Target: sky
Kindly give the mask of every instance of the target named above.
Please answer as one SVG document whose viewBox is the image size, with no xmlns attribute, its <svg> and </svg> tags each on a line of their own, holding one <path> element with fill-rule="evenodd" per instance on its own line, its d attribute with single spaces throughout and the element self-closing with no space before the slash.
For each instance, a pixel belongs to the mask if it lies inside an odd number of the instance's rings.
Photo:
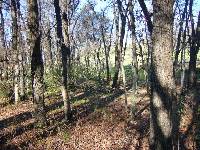
<svg viewBox="0 0 200 150">
<path fill-rule="evenodd" d="M 106 8 L 108 4 L 114 0 L 93 0 L 93 2 L 95 2 L 97 4 L 95 8 L 96 11 L 101 11 L 99 10 L 105 9 L 105 6 Z M 198 16 L 198 12 L 200 11 L 200 0 L 194 0 L 193 11 L 195 19 L 196 20 Z M 146 0 L 145 2 L 148 8 L 150 7 L 147 5 L 151 5 L 151 0 Z M 81 5 L 84 5 L 82 4 L 87 3 L 87 0 L 79 0 L 81 1 Z M 108 13 L 108 16 L 112 18 L 113 16 L 113 14 L 112 13 Z M 182 1 L 180 0 L 175 0 L 178 1 Z M 110 12 L 112 11 L 110 8 Z M 137 6 L 139 6 L 138 4 Z"/>
<path fill-rule="evenodd" d="M 97 12 L 105 9 L 106 8 L 107 8 L 106 15 L 107 16 L 112 20 L 113 18 L 113 14 L 112 10 L 113 8 L 112 7 L 108 7 L 109 3 L 110 3 L 114 0 L 89 0 L 96 3 L 95 10 L 96 12 L 97 10 Z M 200 0 L 194 0 L 193 11 L 195 24 L 197 22 L 198 12 L 199 14 L 200 8 Z M 7 25 L 11 26 L 10 12 L 6 11 L 3 11 L 5 17 L 6 15 L 7 20 L 4 21 L 8 24 Z M 21 4 L 21 8 L 22 14 L 24 14 L 23 12 L 26 12 L 27 8 L 26 5 L 26 1 L 28 0 L 20 0 Z M 151 0 L 145 0 L 146 6 L 147 4 L 148 10 L 151 6 Z M 80 0 L 80 8 L 86 3 L 87 3 L 88 0 Z M 137 3 L 135 9 L 140 9 L 139 3 L 138 5 Z M 10 33 L 10 29 L 8 28 L 6 28 L 8 33 L 9 31 Z M 136 21 L 138 21 L 137 18 Z M 180 1 L 182 1 L 180 0 L 178 0 Z M 140 27 L 139 25 L 138 27 Z M 182 0 L 183 1 L 185 0 Z"/>
</svg>

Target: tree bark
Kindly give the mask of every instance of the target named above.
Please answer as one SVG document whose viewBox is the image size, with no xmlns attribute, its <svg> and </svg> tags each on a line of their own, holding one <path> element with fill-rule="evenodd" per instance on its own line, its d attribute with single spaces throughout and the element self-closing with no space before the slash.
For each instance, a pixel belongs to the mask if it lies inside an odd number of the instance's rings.
<svg viewBox="0 0 200 150">
<path fill-rule="evenodd" d="M 129 0 L 129 6 L 130 22 L 130 28 L 132 36 L 132 59 L 133 75 L 133 83 L 132 90 L 133 88 L 133 92 L 134 96 L 137 88 L 138 78 L 138 65 L 137 60 L 136 45 L 136 40 L 135 25 L 135 18 L 133 12 L 133 7 L 132 0 Z"/>
<path fill-rule="evenodd" d="M 1 52 L 0 57 L 2 61 L 0 63 L 0 71 L 1 79 L 5 78 L 3 77 L 8 75 L 7 74 L 6 72 L 8 71 L 5 69 L 6 57 L 6 52 L 5 41 L 5 37 L 4 22 L 3 10 L 2 12 L 3 8 L 3 5 L 1 0 L 0 2 L 0 50 Z M 5 75 L 4 73 L 5 71 Z"/>
<path fill-rule="evenodd" d="M 185 0 L 185 5 L 184 10 L 182 15 L 181 20 L 179 24 L 180 25 L 178 35 L 176 47 L 175 57 L 174 64 L 174 75 L 175 73 L 178 62 L 178 57 L 181 50 L 180 49 L 181 42 L 181 38 L 183 30 L 183 23 L 185 19 L 186 16 L 187 18 L 187 10 L 188 4 L 188 0 Z"/>
<path fill-rule="evenodd" d="M 35 110 L 35 114 L 36 126 L 38 127 L 42 127 L 46 125 L 46 114 L 44 102 L 44 84 L 43 77 L 44 69 L 42 57 L 42 52 L 40 47 L 41 43 L 40 41 L 41 39 L 40 29 L 39 22 L 38 2 L 37 0 L 36 0 L 29 0 L 27 1 L 28 7 L 28 22 L 29 32 L 30 48 L 32 52 L 31 68 L 32 86 L 33 101 Z"/>
<path fill-rule="evenodd" d="M 11 0 L 11 9 L 12 25 L 12 48 L 14 55 L 13 65 L 14 71 L 14 81 L 13 79 L 14 83 L 14 99 L 15 103 L 18 103 L 20 99 L 19 92 L 19 61 L 18 59 L 19 51 L 18 47 L 19 49 L 18 43 L 19 45 L 19 40 L 18 23 L 18 18 L 19 20 L 18 12 L 17 1 L 15 0 Z"/>
<path fill-rule="evenodd" d="M 117 84 L 119 77 L 119 72 L 123 70 L 121 70 L 122 66 L 121 67 L 122 63 L 122 56 L 123 48 L 123 44 L 125 33 L 126 20 L 126 16 L 123 11 L 122 6 L 122 2 L 121 0 L 117 0 L 118 13 L 116 15 L 116 11 L 115 14 L 116 21 L 115 19 L 116 27 L 116 40 L 115 55 L 116 55 L 115 60 L 115 74 L 113 79 L 113 83 L 112 87 L 116 87 L 117 85 Z M 120 17 L 121 22 L 120 29 L 119 28 L 119 15 Z M 119 34 L 120 31 L 120 36 Z"/>
<path fill-rule="evenodd" d="M 190 18 L 191 22 L 191 27 L 192 31 L 190 39 L 190 56 L 189 67 L 188 84 L 189 87 L 194 87 L 196 84 L 197 77 L 196 72 L 196 64 L 197 58 L 198 48 L 197 39 L 198 37 L 196 35 L 194 25 L 193 12 L 192 14 L 193 4 L 193 0 L 190 0 L 189 11 Z M 198 26 L 197 29 L 198 31 Z M 198 22 L 197 24 L 199 24 Z"/>
<path fill-rule="evenodd" d="M 153 28 L 153 24 L 151 20 L 151 15 L 148 11 L 145 3 L 144 0 L 138 0 L 138 1 L 140 5 L 140 7 L 141 7 L 145 17 L 147 24 L 148 29 L 150 33 L 151 34 L 152 34 Z"/>
<path fill-rule="evenodd" d="M 174 116 L 172 111 L 174 106 L 173 106 L 175 101 L 173 92 L 175 89 L 175 82 L 173 76 L 173 63 L 172 56 L 173 44 L 172 40 L 173 34 L 173 8 L 174 0 L 153 0 L 153 25 L 154 25 L 152 37 L 153 41 L 152 61 L 151 72 L 151 79 L 152 87 L 150 105 L 150 149 L 165 150 L 173 149 L 173 135 L 176 135 L 173 130 L 173 118 Z"/>
<path fill-rule="evenodd" d="M 115 6 L 114 8 L 114 13 L 115 25 L 116 35 L 115 39 L 116 37 L 115 42 L 115 72 L 114 74 L 112 87 L 116 87 L 117 85 L 118 80 L 119 76 L 120 65 L 121 63 L 120 57 L 121 57 L 119 46 L 118 42 L 119 44 L 119 12 L 117 8 Z"/>
<path fill-rule="evenodd" d="M 110 81 L 110 75 L 109 60 L 109 51 L 107 47 L 105 38 L 104 29 L 104 28 L 102 24 L 101 29 L 102 39 L 104 47 L 104 51 L 106 64 L 106 73 L 107 83 L 111 82 Z"/>
<path fill-rule="evenodd" d="M 69 66 L 70 50 L 69 31 L 68 5 L 68 1 L 62 1 L 64 0 L 57 1 L 59 0 L 54 0 L 54 4 L 56 16 L 57 24 L 57 32 L 58 42 L 61 49 L 62 63 L 62 87 L 61 87 L 64 104 L 65 119 L 66 121 L 71 119 L 71 111 L 69 98 L 68 87 L 68 70 Z"/>
</svg>

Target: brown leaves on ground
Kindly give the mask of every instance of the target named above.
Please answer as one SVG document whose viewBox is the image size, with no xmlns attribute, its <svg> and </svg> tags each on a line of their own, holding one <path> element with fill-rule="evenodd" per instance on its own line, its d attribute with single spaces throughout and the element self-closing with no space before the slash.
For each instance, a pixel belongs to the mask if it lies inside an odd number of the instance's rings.
<svg viewBox="0 0 200 150">
<path fill-rule="evenodd" d="M 128 93 L 128 99 L 129 109 L 134 113 L 131 115 L 130 111 L 127 112 L 124 105 L 124 96 L 121 91 L 114 91 L 110 90 L 102 92 L 101 91 L 95 92 L 93 88 L 93 93 L 81 91 L 77 92 L 74 97 L 73 107 L 72 108 L 74 121 L 67 123 L 63 123 L 63 114 L 61 97 L 46 100 L 48 113 L 47 114 L 49 125 L 43 130 L 34 128 L 34 120 L 32 115 L 33 109 L 32 102 L 28 101 L 19 103 L 18 105 L 10 105 L 0 108 L 0 149 L 16 149 L 45 150 L 43 149 L 52 150 L 127 150 L 136 150 L 140 149 L 142 150 L 149 149 L 148 136 L 149 138 L 149 98 L 144 87 L 138 90 L 137 98 L 133 98 L 131 92 Z M 191 119 L 193 116 L 189 100 L 197 97 L 192 97 L 188 96 L 187 101 L 184 105 L 182 117 L 180 124 L 180 139 L 185 148 L 189 149 L 193 147 L 194 135 L 193 131 L 194 127 L 197 123 Z"/>
</svg>

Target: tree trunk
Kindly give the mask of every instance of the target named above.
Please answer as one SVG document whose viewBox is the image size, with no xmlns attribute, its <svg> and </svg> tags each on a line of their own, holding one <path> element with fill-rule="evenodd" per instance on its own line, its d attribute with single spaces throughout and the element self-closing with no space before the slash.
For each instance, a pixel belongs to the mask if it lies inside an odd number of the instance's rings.
<svg viewBox="0 0 200 150">
<path fill-rule="evenodd" d="M 18 66 L 19 72 L 18 76 L 19 75 L 18 79 L 20 80 L 18 81 L 19 87 L 19 92 L 20 100 L 25 100 L 25 79 L 24 70 L 25 72 L 24 65 L 24 50 L 25 48 L 22 42 L 23 40 L 23 38 L 21 32 L 22 28 L 20 20 L 21 16 L 20 5 L 20 1 L 18 0 L 16 0 L 17 11 L 18 25 L 18 43 L 17 47 L 18 51 Z"/>
<path fill-rule="evenodd" d="M 43 77 L 44 69 L 42 57 L 42 52 L 40 47 L 41 43 L 40 41 L 41 39 L 39 23 L 38 0 L 29 0 L 27 1 L 28 5 L 28 21 L 30 44 L 30 48 L 32 51 L 31 70 L 32 81 L 33 99 L 34 106 L 35 110 L 35 114 L 36 126 L 39 127 L 43 127 L 45 124 L 46 126 L 46 115 L 44 103 L 44 84 Z"/>
<path fill-rule="evenodd" d="M 70 52 L 69 33 L 69 27 L 68 5 L 68 1 L 62 1 L 54 0 L 54 4 L 56 16 L 57 24 L 57 32 L 58 42 L 61 49 L 62 63 L 62 87 L 61 87 L 64 104 L 65 120 L 70 120 L 71 118 L 71 113 L 69 97 L 68 88 L 68 70 L 69 64 L 68 64 L 70 56 Z"/>
<path fill-rule="evenodd" d="M 174 135 L 176 135 L 173 130 L 173 115 L 172 110 L 175 100 L 173 94 L 175 87 L 175 82 L 173 76 L 173 64 L 172 55 L 173 45 L 172 41 L 173 35 L 173 8 L 174 0 L 167 1 L 169 0 L 153 0 L 153 10 L 154 8 L 153 17 L 153 25 L 154 25 L 152 37 L 153 41 L 152 64 L 151 68 L 152 92 L 150 103 L 150 148 L 160 150 L 169 150 L 173 149 L 173 144 L 172 140 Z"/>
<path fill-rule="evenodd" d="M 44 22 L 45 30 L 44 37 L 44 41 L 43 45 L 44 44 L 45 56 L 46 62 L 45 60 L 46 67 L 45 65 L 46 69 L 44 70 L 48 71 L 52 70 L 54 66 L 53 65 L 53 57 L 52 50 L 51 31 L 50 22 L 50 18 L 46 15 L 43 16 L 48 19 Z"/>
<path fill-rule="evenodd" d="M 174 74 L 175 76 L 175 72 L 177 67 L 178 61 L 178 57 L 181 50 L 180 49 L 181 42 L 181 38 L 183 30 L 183 23 L 185 19 L 186 16 L 187 18 L 187 10 L 188 4 L 188 0 L 185 0 L 185 5 L 181 20 L 179 24 L 180 25 L 178 35 L 176 47 L 175 57 L 174 64 Z"/>
<path fill-rule="evenodd" d="M 198 21 L 196 30 L 196 34 L 197 46 L 197 54 L 198 54 L 200 46 L 200 12 L 199 10 Z"/>
<path fill-rule="evenodd" d="M 189 70 L 189 74 L 188 78 L 189 78 L 188 82 L 188 86 L 190 87 L 194 87 L 196 84 L 197 77 L 196 72 L 196 67 L 197 55 L 199 47 L 198 46 L 197 42 L 198 36 L 195 32 L 194 25 L 194 21 L 192 11 L 193 4 L 193 0 L 190 0 L 189 12 L 191 23 L 192 34 L 190 40 L 190 53 Z M 199 25 L 200 24 L 198 20 L 197 32 L 198 31 Z"/>
<path fill-rule="evenodd" d="M 116 87 L 117 85 L 118 80 L 119 76 L 120 64 L 121 63 L 120 56 L 121 58 L 120 50 L 118 46 L 119 40 L 119 12 L 117 8 L 115 7 L 114 6 L 114 11 L 115 27 L 116 31 L 114 32 L 116 32 L 115 47 L 115 72 L 114 74 L 112 87 Z"/>
<path fill-rule="evenodd" d="M 183 45 L 182 43 L 181 50 L 182 50 L 181 53 L 181 94 L 183 94 L 182 91 L 183 93 L 186 86 L 185 82 L 186 80 L 185 81 L 186 77 L 186 66 L 185 62 L 186 64 L 186 59 L 185 57 L 187 45 L 186 38 L 186 36 L 188 28 L 188 19 L 189 18 L 186 18 L 186 22 L 185 27 L 183 34 L 182 41 Z M 187 11 L 185 15 L 187 16 L 185 17 L 189 16 L 188 15 Z M 175 65 L 174 67 L 176 67 Z"/>
<path fill-rule="evenodd" d="M 116 46 L 115 51 L 116 55 L 115 60 L 115 74 L 113 80 L 113 85 L 111 86 L 115 87 L 117 86 L 117 82 L 119 78 L 119 72 L 123 70 L 121 70 L 122 66 L 121 67 L 122 63 L 122 56 L 123 48 L 123 44 L 125 33 L 126 19 L 126 15 L 124 15 L 124 13 L 122 9 L 123 5 L 122 7 L 122 2 L 119 0 L 117 0 L 118 11 L 117 15 L 115 11 L 115 13 L 116 21 L 115 19 L 116 27 Z M 119 33 L 119 14 L 120 16 L 121 21 L 120 30 L 120 36 Z"/>
<path fill-rule="evenodd" d="M 109 52 L 107 47 L 106 44 L 104 32 L 104 28 L 105 27 L 101 26 L 101 31 L 103 44 L 104 46 L 104 51 L 106 63 L 106 73 L 107 83 L 111 82 L 110 81 L 110 75 L 109 60 Z"/>
<path fill-rule="evenodd" d="M 148 32 L 149 30 L 150 34 L 152 34 L 153 28 L 153 24 L 151 20 L 151 16 L 147 9 L 146 5 L 144 1 L 145 0 L 138 0 L 139 3 L 141 8 L 142 8 L 142 10 L 144 14 L 145 18 L 147 22 Z"/>
<path fill-rule="evenodd" d="M 13 65 L 14 71 L 14 99 L 15 103 L 18 103 L 20 99 L 19 94 L 19 62 L 18 58 L 19 52 L 18 47 L 19 41 L 18 22 L 18 18 L 19 20 L 18 12 L 17 1 L 15 0 L 11 0 L 11 9 L 12 25 L 12 48 L 14 55 Z"/>
<path fill-rule="evenodd" d="M 4 21 L 3 10 L 2 12 L 3 8 L 2 1 L 0 1 L 0 52 L 1 50 L 0 58 L 2 61 L 0 63 L 1 79 L 5 79 L 3 78 L 5 77 L 7 73 L 6 74 L 7 70 L 5 68 L 6 58 L 6 54 L 5 39 L 5 34 L 4 25 Z"/>
<path fill-rule="evenodd" d="M 133 7 L 132 0 L 129 0 L 129 6 L 130 22 L 130 28 L 132 36 L 132 59 L 133 75 L 133 83 L 132 90 L 133 88 L 133 92 L 134 96 L 137 88 L 138 78 L 138 65 L 137 60 L 136 45 L 136 40 L 135 25 L 135 18 L 133 12 Z"/>
</svg>

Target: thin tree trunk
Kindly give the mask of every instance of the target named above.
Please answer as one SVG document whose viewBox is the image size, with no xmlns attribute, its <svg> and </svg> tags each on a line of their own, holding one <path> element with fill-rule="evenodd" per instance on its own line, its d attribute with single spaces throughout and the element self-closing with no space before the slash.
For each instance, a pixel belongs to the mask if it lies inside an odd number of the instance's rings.
<svg viewBox="0 0 200 150">
<path fill-rule="evenodd" d="M 151 60 L 150 58 L 152 57 L 153 46 L 152 37 L 153 28 L 153 24 L 151 20 L 151 15 L 148 11 L 145 3 L 144 0 L 138 0 L 138 1 L 143 12 L 146 20 L 148 30 L 150 35 L 148 36 L 150 36 L 148 44 L 148 49 L 147 64 L 147 71 L 148 75 L 147 80 L 147 92 L 149 93 L 150 88 L 149 84 L 150 86 L 149 82 L 151 82 L 150 78 L 151 70 L 150 66 Z"/>
<path fill-rule="evenodd" d="M 18 103 L 20 99 L 19 92 L 19 62 L 18 58 L 19 52 L 18 48 L 19 41 L 18 22 L 18 18 L 19 20 L 18 12 L 17 1 L 15 0 L 11 0 L 11 9 L 12 25 L 12 49 L 14 54 L 14 58 L 13 62 L 14 68 L 13 66 L 14 70 L 14 99 L 15 103 Z"/>
<path fill-rule="evenodd" d="M 57 31 L 58 43 L 61 49 L 62 63 L 62 85 L 61 87 L 63 99 L 64 105 L 65 119 L 66 121 L 71 119 L 71 113 L 69 97 L 68 88 L 68 68 L 69 64 L 68 64 L 70 52 L 69 34 L 68 27 L 69 23 L 68 16 L 68 1 L 62 1 L 54 0 L 54 4 L 56 16 L 57 24 Z"/>
<path fill-rule="evenodd" d="M 111 86 L 115 87 L 117 86 L 117 82 L 119 78 L 119 72 L 123 70 L 121 70 L 122 60 L 123 44 L 125 33 L 126 19 L 126 15 L 124 15 L 124 13 L 122 9 L 122 2 L 119 0 L 117 0 L 118 12 L 118 14 L 115 14 L 116 20 L 115 19 L 116 25 L 116 36 L 119 36 L 116 38 L 116 42 L 118 42 L 118 43 L 115 50 L 116 55 L 115 62 L 116 62 L 115 67 L 115 74 L 113 80 L 113 85 Z M 120 16 L 121 23 L 120 28 L 120 37 L 119 34 L 119 14 Z"/>
<path fill-rule="evenodd" d="M 190 87 L 194 87 L 196 84 L 196 78 L 197 80 L 196 73 L 196 67 L 197 53 L 198 51 L 196 45 L 195 47 L 196 42 L 196 38 L 194 26 L 194 21 L 192 12 L 193 6 L 193 0 L 190 0 L 189 11 L 190 18 L 191 22 L 191 26 L 192 32 L 190 39 L 190 54 L 189 69 L 189 74 L 188 78 L 189 76 L 188 85 Z"/>
<path fill-rule="evenodd" d="M 139 3 L 141 8 L 142 8 L 142 10 L 144 14 L 145 18 L 147 22 L 148 32 L 149 30 L 150 34 L 152 34 L 153 28 L 153 24 L 151 20 L 151 15 L 148 11 L 145 3 L 144 0 L 138 0 Z"/>
<path fill-rule="evenodd" d="M 40 43 L 41 37 L 40 32 L 39 21 L 38 2 L 37 0 L 29 0 L 27 1 L 28 7 L 28 22 L 29 32 L 30 48 L 32 52 L 31 68 L 32 84 L 33 99 L 35 111 L 35 115 L 36 125 L 38 127 L 42 127 L 46 125 L 46 115 L 44 101 L 44 84 L 43 77 L 44 69 L 42 57 L 42 52 L 40 47 L 41 41 Z"/>
<path fill-rule="evenodd" d="M 44 47 L 46 54 L 46 58 L 45 56 L 46 60 L 46 65 L 47 71 L 52 70 L 54 66 L 53 65 L 53 59 L 52 48 L 51 33 L 50 20 L 48 16 L 46 16 L 47 20 L 44 24 L 46 31 L 43 36 L 44 36 Z"/>
<path fill-rule="evenodd" d="M 0 50 L 2 53 L 0 57 L 2 61 L 0 63 L 1 79 L 8 78 L 6 77 L 7 75 L 7 70 L 5 69 L 6 67 L 5 68 L 6 64 L 4 64 L 8 62 L 6 62 L 6 58 L 7 56 L 6 55 L 7 51 L 6 53 L 5 38 L 5 34 L 4 25 L 4 21 L 3 10 L 2 12 L 3 8 L 2 1 L 0 1 Z"/>
<path fill-rule="evenodd" d="M 105 38 L 104 32 L 104 28 L 102 25 L 101 29 L 102 39 L 104 47 L 104 51 L 106 63 L 106 73 L 107 83 L 111 82 L 110 81 L 110 75 L 109 60 L 109 52 L 107 48 Z"/>
<path fill-rule="evenodd" d="M 133 75 L 133 85 L 132 87 L 134 97 L 137 89 L 138 79 L 138 65 L 137 60 L 136 45 L 136 40 L 135 25 L 135 18 L 133 12 L 133 7 L 132 0 L 129 0 L 129 6 L 130 22 L 130 28 L 132 35 L 132 59 Z"/>
<path fill-rule="evenodd" d="M 20 2 L 19 0 L 16 0 L 17 11 L 18 25 L 18 48 L 17 48 L 19 53 L 18 54 L 18 61 L 19 77 L 19 84 L 18 82 L 19 86 L 19 90 L 20 100 L 25 100 L 25 79 L 24 70 L 25 72 L 24 65 L 24 47 L 22 41 L 23 40 L 22 37 L 21 31 L 22 29 L 20 19 L 21 17 Z"/>
<path fill-rule="evenodd" d="M 186 69 L 185 62 L 186 64 L 185 60 L 186 61 L 185 55 L 187 46 L 186 38 L 186 34 L 188 29 L 188 19 L 187 17 L 186 20 L 185 28 L 183 33 L 182 42 L 183 43 L 181 47 L 181 51 L 182 49 L 181 54 L 181 92 L 182 90 L 181 94 L 183 92 L 186 85 L 185 84 Z M 187 11 L 186 13 L 186 17 L 189 16 L 188 15 Z"/>
<path fill-rule="evenodd" d="M 119 12 L 117 8 L 116 7 L 115 5 L 114 9 L 114 13 L 115 27 L 116 31 L 114 32 L 116 32 L 115 47 L 115 72 L 114 74 L 112 87 L 116 87 L 117 85 L 118 80 L 119 76 L 120 65 L 121 61 L 120 59 L 121 55 L 120 53 L 119 44 L 118 45 L 119 41 Z"/>
<path fill-rule="evenodd" d="M 178 35 L 176 47 L 175 57 L 174 64 L 174 74 L 175 76 L 175 72 L 177 67 L 178 61 L 178 57 L 181 50 L 180 49 L 181 42 L 181 38 L 183 30 L 183 23 L 185 19 L 186 16 L 187 18 L 187 15 L 185 14 L 187 14 L 188 0 L 185 0 L 185 5 L 184 10 L 182 15 L 181 20 L 179 24 L 180 25 Z"/>
</svg>

